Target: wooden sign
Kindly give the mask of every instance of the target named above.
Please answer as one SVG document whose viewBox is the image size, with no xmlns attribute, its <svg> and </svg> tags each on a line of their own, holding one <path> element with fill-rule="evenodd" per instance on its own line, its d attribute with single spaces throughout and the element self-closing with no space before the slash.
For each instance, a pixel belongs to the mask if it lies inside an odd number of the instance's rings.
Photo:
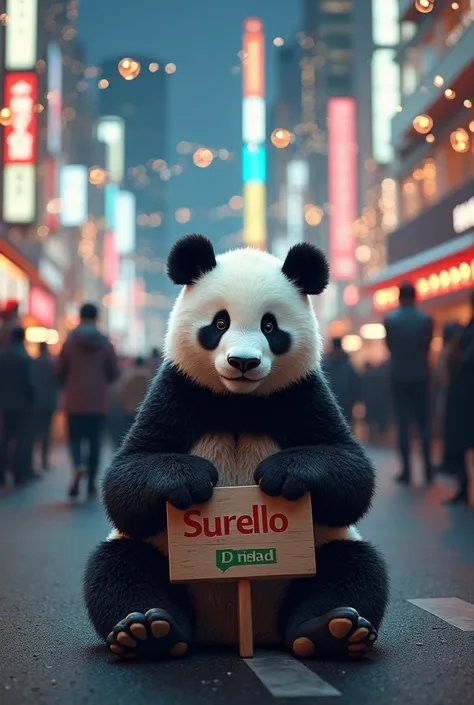
<svg viewBox="0 0 474 705">
<path fill-rule="evenodd" d="M 168 504 L 167 513 L 170 577 L 171 582 L 207 580 L 234 580 L 279 577 L 305 577 L 314 575 L 316 571 L 313 526 L 309 493 L 299 501 L 291 502 L 281 498 L 272 498 L 262 492 L 258 486 L 216 488 L 210 501 L 203 505 L 196 505 L 185 511 L 180 511 Z"/>
</svg>

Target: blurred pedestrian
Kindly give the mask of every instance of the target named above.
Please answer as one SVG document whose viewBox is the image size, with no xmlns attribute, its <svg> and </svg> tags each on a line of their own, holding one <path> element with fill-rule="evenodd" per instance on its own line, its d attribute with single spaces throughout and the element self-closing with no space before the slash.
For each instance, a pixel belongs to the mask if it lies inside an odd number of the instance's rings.
<svg viewBox="0 0 474 705">
<path fill-rule="evenodd" d="M 12 331 L 16 328 L 20 326 L 19 315 L 19 302 L 14 299 L 8 299 L 1 313 L 2 324 L 0 328 L 0 350 L 1 350 L 10 345 Z"/>
<path fill-rule="evenodd" d="M 10 333 L 10 343 L 0 353 L 0 407 L 3 417 L 3 430 L 0 445 L 0 487 L 4 487 L 6 480 L 5 476 L 6 470 L 10 469 L 14 477 L 15 484 L 21 485 L 34 475 L 31 465 L 31 438 L 33 419 L 33 408 L 35 397 L 32 361 L 24 346 L 25 332 L 22 327 L 14 327 Z"/>
<path fill-rule="evenodd" d="M 156 347 L 152 349 L 148 364 L 150 370 L 152 375 L 154 375 L 160 367 L 163 361 L 163 357 L 160 351 Z"/>
<path fill-rule="evenodd" d="M 351 362 L 348 354 L 342 349 L 342 338 L 333 338 L 331 351 L 324 357 L 323 366 L 332 389 L 348 422 L 352 428 L 353 422 L 353 407 L 360 398 L 360 382 L 359 377 L 354 367 Z"/>
<path fill-rule="evenodd" d="M 117 386 L 117 399 L 119 407 L 122 413 L 122 422 L 121 439 L 125 436 L 135 419 L 136 413 L 139 406 L 145 398 L 149 385 L 151 377 L 150 370 L 143 357 L 139 357 L 134 360 L 132 364 L 124 373 Z"/>
<path fill-rule="evenodd" d="M 50 465 L 49 455 L 52 424 L 58 401 L 59 387 L 58 380 L 55 371 L 55 366 L 54 361 L 50 353 L 46 342 L 39 343 L 39 355 L 34 362 L 35 402 L 35 441 L 39 444 L 41 455 L 41 466 L 43 470 L 49 469 Z"/>
<path fill-rule="evenodd" d="M 88 474 L 88 496 L 92 499 L 96 494 L 96 477 L 100 459 L 100 449 L 108 408 L 108 388 L 118 377 L 118 361 L 114 348 L 107 336 L 97 329 L 98 309 L 94 304 L 88 303 L 82 306 L 80 313 L 80 323 L 76 329 L 70 333 L 63 346 L 59 356 L 57 372 L 60 383 L 65 390 L 65 408 L 68 418 L 70 450 L 74 467 L 74 476 L 69 492 L 69 497 L 78 497 L 81 479 Z M 85 443 L 88 447 L 87 460 L 82 451 Z"/>
<path fill-rule="evenodd" d="M 394 409 L 398 433 L 398 442 L 402 463 L 402 471 L 396 480 L 409 485 L 411 475 L 410 454 L 410 432 L 413 420 L 417 427 L 421 442 L 426 482 L 431 484 L 433 475 L 431 459 L 431 436 L 429 406 L 429 354 L 433 333 L 433 319 L 416 307 L 416 290 L 410 282 L 403 282 L 399 289 L 399 308 L 387 314 L 384 322 L 386 333 L 386 343 L 391 355 L 390 370 Z"/>
</svg>

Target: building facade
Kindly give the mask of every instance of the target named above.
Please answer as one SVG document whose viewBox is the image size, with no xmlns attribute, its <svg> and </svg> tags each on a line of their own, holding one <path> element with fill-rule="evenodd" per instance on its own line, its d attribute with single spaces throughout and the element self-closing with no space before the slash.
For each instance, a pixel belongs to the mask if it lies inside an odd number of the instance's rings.
<svg viewBox="0 0 474 705">
<path fill-rule="evenodd" d="M 371 279 L 368 289 L 376 313 L 380 316 L 397 305 L 398 287 L 401 280 L 413 281 L 422 305 L 433 314 L 439 332 L 444 323 L 452 320 L 467 321 L 471 315 L 470 297 L 474 284 L 474 85 L 472 79 L 474 68 L 474 2 L 467 0 L 434 4 L 432 11 L 426 14 L 418 12 L 411 1 L 402 0 L 400 4 L 400 29 L 401 41 L 398 54 L 400 68 L 402 95 L 401 103 L 392 123 L 392 138 L 396 157 L 388 175 L 396 183 L 397 223 L 387 238 L 387 267 Z"/>
</svg>

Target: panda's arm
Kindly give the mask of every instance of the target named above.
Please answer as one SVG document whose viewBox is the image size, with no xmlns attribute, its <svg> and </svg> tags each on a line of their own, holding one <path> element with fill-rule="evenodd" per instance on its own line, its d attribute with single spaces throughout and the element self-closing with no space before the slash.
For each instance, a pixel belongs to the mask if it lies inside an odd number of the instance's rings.
<svg viewBox="0 0 474 705">
<path fill-rule="evenodd" d="M 185 392 L 172 369 L 162 365 L 150 388 L 133 425 L 107 471 L 103 487 L 103 498 L 107 513 L 116 528 L 133 538 L 146 538 L 163 530 L 166 525 L 166 500 L 182 510 L 193 504 L 207 501 L 212 495 L 213 487 L 217 481 L 217 471 L 209 461 L 188 454 L 193 441 L 193 433 L 189 403 L 183 403 L 182 396 Z"/>
<path fill-rule="evenodd" d="M 294 501 L 307 492 L 311 492 L 314 519 L 319 523 L 335 527 L 348 526 L 359 521 L 370 508 L 375 489 L 375 472 L 372 464 L 360 444 L 354 437 L 343 416 L 325 379 L 319 374 L 315 374 L 303 384 L 303 388 L 292 392 L 289 401 L 293 408 L 290 414 L 293 418 L 282 435 L 281 451 L 263 461 L 254 476 L 263 491 L 270 495 L 281 495 Z"/>
</svg>

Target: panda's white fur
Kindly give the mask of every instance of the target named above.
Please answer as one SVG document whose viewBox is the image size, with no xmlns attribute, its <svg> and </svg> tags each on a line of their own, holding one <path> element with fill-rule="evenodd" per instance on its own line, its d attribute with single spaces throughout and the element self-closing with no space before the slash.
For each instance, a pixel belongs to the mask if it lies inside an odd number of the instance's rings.
<svg viewBox="0 0 474 705">
<path fill-rule="evenodd" d="M 240 393 L 269 394 L 302 378 L 320 365 L 322 344 L 319 327 L 310 298 L 300 294 L 296 288 L 282 273 L 282 262 L 267 252 L 247 248 L 230 251 L 217 257 L 218 266 L 206 274 L 195 284 L 182 287 L 169 319 L 165 343 L 165 359 L 172 362 L 198 384 L 209 388 L 216 393 Z M 254 472 L 261 461 L 280 450 L 270 438 L 243 436 L 236 441 L 231 435 L 205 436 L 192 448 L 191 454 L 209 459 L 219 472 L 219 486 L 254 485 Z M 236 631 L 236 598 L 235 585 L 223 582 L 213 584 L 194 584 L 190 585 L 198 618 L 197 640 L 202 643 L 234 643 Z M 255 643 L 275 643 L 277 639 L 276 614 L 289 581 L 255 582 L 253 587 Z M 275 314 L 279 328 L 291 334 L 292 342 L 289 352 L 281 356 L 274 356 L 261 329 L 261 317 L 268 312 Z M 216 350 L 206 351 L 198 342 L 198 329 L 210 324 L 217 311 L 228 310 L 231 322 L 229 329 L 222 337 Z M 247 384 L 229 382 L 219 375 L 231 376 L 234 371 L 226 361 L 230 354 L 245 357 L 261 357 L 263 363 L 252 372 L 254 381 Z M 356 527 L 334 528 L 314 525 L 316 547 L 335 540 L 361 540 Z M 166 531 L 147 540 L 167 556 Z M 112 540 L 124 536 L 114 529 L 108 538 Z"/>
<path fill-rule="evenodd" d="M 321 359 L 322 345 L 319 327 L 309 296 L 300 295 L 296 288 L 282 273 L 282 261 L 267 252 L 251 248 L 241 248 L 216 256 L 217 267 L 207 274 L 196 284 L 183 287 L 176 301 L 169 320 L 164 344 L 165 358 L 171 360 L 194 380 L 218 393 L 224 392 L 267 394 L 295 382 L 317 367 Z M 260 327 L 262 316 L 268 312 L 274 313 L 280 327 L 292 335 L 292 345 L 289 353 L 278 357 L 273 356 Z M 197 334 L 201 327 L 210 324 L 215 313 L 224 308 L 230 314 L 231 323 L 229 331 L 224 334 L 217 349 L 211 353 L 204 350 L 198 343 Z M 262 356 L 261 365 L 247 375 L 257 381 L 249 385 L 227 383 L 219 374 L 236 372 L 227 364 L 227 355 Z"/>
</svg>

